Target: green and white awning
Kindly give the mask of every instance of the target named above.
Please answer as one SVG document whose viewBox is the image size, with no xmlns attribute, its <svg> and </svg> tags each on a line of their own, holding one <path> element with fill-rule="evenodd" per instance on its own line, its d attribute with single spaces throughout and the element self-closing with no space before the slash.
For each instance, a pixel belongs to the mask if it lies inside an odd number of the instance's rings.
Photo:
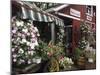
<svg viewBox="0 0 100 75">
<path fill-rule="evenodd" d="M 25 2 L 21 1 L 20 1 L 15 0 L 11 2 L 15 4 L 20 6 L 19 7 L 21 8 L 21 13 L 19 13 L 20 15 L 18 16 L 22 19 L 28 19 L 41 22 L 53 22 L 57 25 L 62 26 L 64 26 L 63 20 L 53 15 L 43 11 L 44 10 L 39 9 L 35 4 L 31 4 L 27 2 L 23 1 Z M 15 8 L 15 10 L 16 10 L 16 9 Z"/>
</svg>

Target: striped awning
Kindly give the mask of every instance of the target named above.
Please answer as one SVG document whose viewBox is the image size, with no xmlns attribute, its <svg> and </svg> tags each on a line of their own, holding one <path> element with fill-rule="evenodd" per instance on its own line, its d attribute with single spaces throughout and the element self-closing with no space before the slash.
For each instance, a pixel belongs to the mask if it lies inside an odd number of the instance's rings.
<svg viewBox="0 0 100 75">
<path fill-rule="evenodd" d="M 19 1 L 15 0 L 11 2 L 13 3 L 20 6 L 21 10 L 21 13 L 19 13 L 19 17 L 22 19 L 28 19 L 36 21 L 45 22 L 53 22 L 57 25 L 62 26 L 64 26 L 63 20 L 55 16 L 40 9 L 34 4 L 30 4 L 30 3 L 23 1 Z M 15 8 L 15 10 L 16 10 L 16 9 Z"/>
</svg>

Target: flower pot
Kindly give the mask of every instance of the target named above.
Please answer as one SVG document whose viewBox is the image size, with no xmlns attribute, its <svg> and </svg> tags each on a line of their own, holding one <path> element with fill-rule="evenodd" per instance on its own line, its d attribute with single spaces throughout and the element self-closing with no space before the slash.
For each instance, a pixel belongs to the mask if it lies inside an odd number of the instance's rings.
<svg viewBox="0 0 100 75">
<path fill-rule="evenodd" d="M 94 61 L 93 58 L 88 58 L 88 62 L 91 63 L 95 62 Z"/>
<path fill-rule="evenodd" d="M 85 57 L 82 56 L 81 55 L 77 61 L 77 64 L 79 69 L 85 69 L 86 60 Z"/>
</svg>

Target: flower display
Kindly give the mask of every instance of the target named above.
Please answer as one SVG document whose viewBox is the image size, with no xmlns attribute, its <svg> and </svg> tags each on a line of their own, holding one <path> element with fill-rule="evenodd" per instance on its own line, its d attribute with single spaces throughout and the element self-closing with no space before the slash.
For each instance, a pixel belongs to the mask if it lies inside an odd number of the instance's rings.
<svg viewBox="0 0 100 75">
<path fill-rule="evenodd" d="M 75 64 L 74 63 L 71 58 L 65 57 L 63 57 L 59 59 L 59 62 L 60 66 L 64 68 L 65 69 L 71 68 L 71 65 Z"/>
<path fill-rule="evenodd" d="M 83 22 L 80 26 L 80 28 L 82 33 L 90 33 L 90 29 L 88 25 L 84 23 Z"/>
<path fill-rule="evenodd" d="M 58 43 L 61 42 L 63 43 L 64 35 L 65 35 L 64 32 L 64 27 L 60 26 L 59 26 L 57 34 L 57 41 Z"/>
<path fill-rule="evenodd" d="M 84 36 L 79 42 L 79 43 L 78 47 L 83 50 L 85 49 L 87 44 L 87 39 L 86 41 Z"/>
<path fill-rule="evenodd" d="M 51 40 L 48 45 L 47 43 L 46 43 L 41 40 L 39 40 L 39 47 L 38 45 L 36 52 L 37 50 L 37 54 L 41 57 L 42 57 L 42 60 L 47 60 L 51 58 L 52 57 L 58 58 L 60 55 L 64 55 L 65 53 L 64 54 L 64 49 L 65 48 L 58 46 L 62 44 L 57 45 L 59 44 L 54 45 Z"/>
<path fill-rule="evenodd" d="M 84 52 L 85 52 L 85 56 L 89 59 L 91 59 L 91 61 L 89 62 L 94 62 L 96 59 L 96 50 L 89 46 L 89 44 L 88 44 Z"/>
<path fill-rule="evenodd" d="M 33 23 L 29 21 L 30 22 L 25 22 L 21 20 L 15 19 L 12 20 L 11 36 L 12 38 L 11 37 L 12 47 L 12 59 L 13 63 L 21 64 L 25 63 L 29 64 L 34 63 L 33 59 L 35 52 L 36 54 L 35 47 L 38 46 L 38 36 L 40 36 L 39 32 L 38 31 L 37 27 L 35 27 L 31 24 Z"/>
</svg>

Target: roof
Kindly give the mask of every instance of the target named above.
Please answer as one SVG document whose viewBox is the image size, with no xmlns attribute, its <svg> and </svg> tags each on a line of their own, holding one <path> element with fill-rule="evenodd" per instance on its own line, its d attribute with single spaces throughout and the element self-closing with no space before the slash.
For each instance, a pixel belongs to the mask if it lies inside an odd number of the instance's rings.
<svg viewBox="0 0 100 75">
<path fill-rule="evenodd" d="M 46 22 L 54 22 L 59 25 L 61 25 L 59 26 L 63 25 L 63 20 L 59 18 L 58 17 L 44 11 L 37 7 L 34 3 L 32 4 L 26 1 L 22 1 L 14 0 L 13 4 L 14 2 L 14 4 L 19 4 L 19 5 L 22 10 L 22 14 L 21 12 L 20 17 L 23 19 L 28 19 L 26 18 L 37 21 L 40 21 L 43 22 L 41 21 Z M 17 3 L 15 3 L 15 2 L 16 2 Z"/>
<path fill-rule="evenodd" d="M 44 11 L 48 12 L 58 11 L 68 6 L 70 5 L 68 4 L 65 4 L 61 5 L 57 7 L 53 7 Z"/>
</svg>

